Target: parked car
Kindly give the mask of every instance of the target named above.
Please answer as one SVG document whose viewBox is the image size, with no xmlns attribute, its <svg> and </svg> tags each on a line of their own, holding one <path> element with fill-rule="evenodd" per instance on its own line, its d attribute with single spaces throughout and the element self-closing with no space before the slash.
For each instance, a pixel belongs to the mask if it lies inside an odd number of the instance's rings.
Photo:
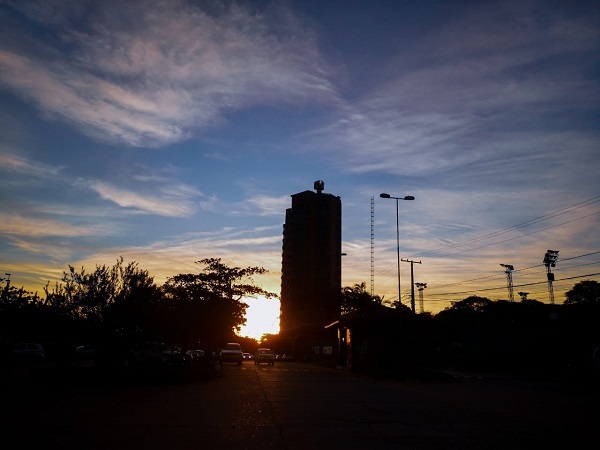
<svg viewBox="0 0 600 450">
<path fill-rule="evenodd" d="M 100 355 L 100 351 L 96 346 L 90 345 L 78 345 L 73 349 L 72 362 L 73 367 L 92 367 L 96 366 L 97 360 Z"/>
<path fill-rule="evenodd" d="M 254 360 L 256 366 L 262 363 L 266 363 L 270 365 L 274 365 L 275 361 L 275 355 L 273 351 L 268 348 L 259 348 L 256 353 Z"/>
<path fill-rule="evenodd" d="M 92 345 L 79 345 L 74 348 L 74 353 L 76 357 L 81 358 L 95 357 L 98 353 L 98 348 Z"/>
<path fill-rule="evenodd" d="M 219 354 L 219 363 L 228 362 L 235 362 L 239 365 L 242 365 L 243 359 L 243 354 L 240 343 L 227 343 L 221 350 Z"/>
<path fill-rule="evenodd" d="M 182 351 L 180 347 L 176 346 L 166 346 L 162 352 L 162 361 L 164 365 L 171 366 L 179 366 L 189 364 L 191 363 L 191 356 L 187 355 Z"/>
<path fill-rule="evenodd" d="M 161 342 L 144 342 L 136 345 L 132 353 L 132 360 L 135 364 L 148 365 L 167 365 L 169 366 L 182 365 L 186 363 L 186 359 L 184 354 L 179 347 L 174 346 Z"/>
<path fill-rule="evenodd" d="M 14 346 L 13 353 L 16 362 L 42 362 L 45 358 L 45 354 L 44 349 L 41 344 L 37 343 L 19 343 Z"/>
<path fill-rule="evenodd" d="M 193 349 L 185 351 L 187 352 L 184 353 L 190 358 L 192 362 L 194 362 L 204 357 L 206 355 L 205 354 L 204 350 L 198 349 Z"/>
</svg>

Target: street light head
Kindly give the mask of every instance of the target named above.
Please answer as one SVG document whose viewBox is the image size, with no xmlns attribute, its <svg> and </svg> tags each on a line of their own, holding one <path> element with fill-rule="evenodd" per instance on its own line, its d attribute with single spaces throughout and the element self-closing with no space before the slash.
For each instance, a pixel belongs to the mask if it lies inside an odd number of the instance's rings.
<svg viewBox="0 0 600 450">
<path fill-rule="evenodd" d="M 405 200 L 415 200 L 415 197 L 413 196 L 406 196 L 402 199 Z"/>
<path fill-rule="evenodd" d="M 382 198 L 391 198 L 390 194 L 385 193 L 381 193 L 380 196 Z"/>
</svg>

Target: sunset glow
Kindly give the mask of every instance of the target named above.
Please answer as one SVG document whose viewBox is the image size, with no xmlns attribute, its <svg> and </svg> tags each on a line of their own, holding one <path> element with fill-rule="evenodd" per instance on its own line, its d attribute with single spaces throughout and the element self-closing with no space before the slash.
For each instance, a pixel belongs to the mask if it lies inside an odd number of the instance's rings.
<svg viewBox="0 0 600 450">
<path fill-rule="evenodd" d="M 246 315 L 247 323 L 241 329 L 239 336 L 250 337 L 259 340 L 265 334 L 275 334 L 279 333 L 279 326 L 280 302 L 276 299 L 267 299 L 260 297 L 258 298 L 248 298 L 244 300 L 249 306 Z"/>
<path fill-rule="evenodd" d="M 136 262 L 160 284 L 176 274 L 198 273 L 197 260 L 216 257 L 236 267 L 262 267 L 270 271 L 255 281 L 268 292 L 280 293 L 283 226 L 292 195 L 312 188 L 314 180 L 324 180 L 324 192 L 341 197 L 342 215 L 342 286 L 362 283 L 389 302 L 398 301 L 397 240 L 401 258 L 423 261 L 414 267 L 414 281 L 408 263 L 401 263 L 401 302 L 410 305 L 411 282 L 426 282 L 424 310 L 435 313 L 471 295 L 507 299 L 506 276 L 500 264 L 513 264 L 515 293 L 526 289 L 530 299 L 549 302 L 547 276 L 542 261 L 547 249 L 560 250 L 553 287 L 557 304 L 579 280 L 600 280 L 600 147 L 597 57 L 600 44 L 597 3 L 591 2 L 553 2 L 551 8 L 536 0 L 475 2 L 261 1 L 200 2 L 191 0 L 74 2 L 65 0 L 2 1 L 0 14 L 0 274 L 9 273 L 12 286 L 40 293 L 56 285 L 70 265 L 90 271 L 97 265 L 113 265 L 118 258 Z M 276 301 L 249 301 L 248 322 L 241 333 L 256 337 L 278 330 Z M 379 194 L 416 197 L 397 206 Z"/>
</svg>

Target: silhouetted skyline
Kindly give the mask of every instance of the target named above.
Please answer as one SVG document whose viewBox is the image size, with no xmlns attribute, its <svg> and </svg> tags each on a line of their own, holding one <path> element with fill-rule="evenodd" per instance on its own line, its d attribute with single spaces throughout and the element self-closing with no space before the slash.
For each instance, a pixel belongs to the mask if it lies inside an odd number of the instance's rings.
<svg viewBox="0 0 600 450">
<path fill-rule="evenodd" d="M 319 178 L 343 201 L 343 286 L 371 280 L 371 197 L 375 198 L 375 293 L 390 301 L 397 299 L 395 205 L 378 194 L 416 197 L 399 206 L 400 257 L 423 260 L 415 270 L 415 282 L 426 282 L 424 309 L 435 312 L 472 294 L 506 300 L 506 276 L 500 264 L 512 264 L 515 291 L 527 290 L 530 299 L 549 301 L 542 260 L 547 249 L 560 250 L 554 287 L 556 302 L 584 275 L 599 273 L 599 216 L 600 208 L 597 51 L 600 44 L 598 2 L 495 1 L 482 3 L 444 2 L 291 1 L 282 3 L 257 1 L 204 3 L 184 0 L 79 2 L 3 1 L 0 11 L 0 274 L 11 273 L 11 284 L 42 293 L 44 285 L 58 281 L 69 263 L 77 267 L 114 263 L 120 255 L 148 270 L 160 284 L 169 276 L 195 271 L 194 261 L 215 256 L 239 266 L 264 266 L 270 273 L 256 280 L 268 291 L 280 292 L 282 228 L 292 195 Z M 402 295 L 410 293 L 410 266 L 402 264 Z"/>
</svg>

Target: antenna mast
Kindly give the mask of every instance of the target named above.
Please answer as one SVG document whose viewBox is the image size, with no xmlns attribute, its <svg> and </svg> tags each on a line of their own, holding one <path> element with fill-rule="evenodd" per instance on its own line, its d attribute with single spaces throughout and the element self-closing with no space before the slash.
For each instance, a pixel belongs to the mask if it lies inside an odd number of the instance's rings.
<svg viewBox="0 0 600 450">
<path fill-rule="evenodd" d="M 375 197 L 371 196 L 371 268 L 370 266 L 371 272 L 371 282 L 370 280 L 371 297 L 375 296 L 374 295 L 374 198 Z"/>
</svg>

